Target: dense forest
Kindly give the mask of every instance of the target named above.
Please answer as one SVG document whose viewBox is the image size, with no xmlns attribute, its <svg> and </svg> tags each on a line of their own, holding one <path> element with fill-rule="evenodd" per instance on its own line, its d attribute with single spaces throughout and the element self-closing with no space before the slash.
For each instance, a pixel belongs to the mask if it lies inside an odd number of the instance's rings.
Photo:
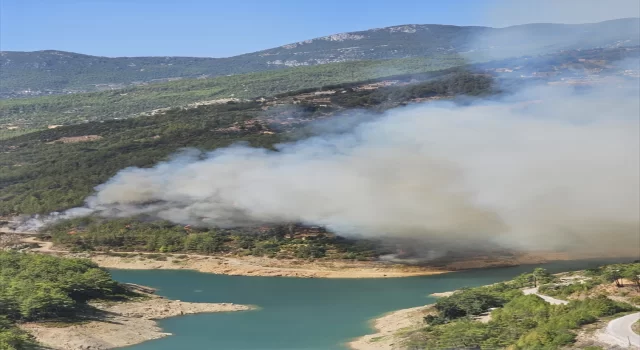
<svg viewBox="0 0 640 350">
<path fill-rule="evenodd" d="M 576 330 L 585 325 L 596 322 L 600 318 L 635 310 L 630 304 L 609 299 L 606 295 L 599 294 L 579 299 L 573 299 L 566 305 L 552 305 L 535 295 L 524 295 L 520 289 L 529 287 L 540 286 L 540 292 L 546 294 L 555 288 L 564 290 L 582 288 L 580 282 L 561 286 L 556 285 L 556 277 L 547 273 L 544 269 L 539 268 L 530 273 L 525 273 L 510 281 L 493 285 L 461 290 L 448 297 L 439 298 L 435 306 L 436 314 L 425 316 L 425 327 L 404 335 L 405 345 L 410 349 L 442 349 L 446 348 L 483 349 L 556 349 L 568 346 L 576 341 Z M 610 265 L 585 271 L 588 285 L 593 286 L 612 283 L 619 280 L 624 276 L 634 276 L 636 282 L 640 271 L 640 263 Z M 490 312 L 490 321 L 482 323 L 477 320 L 477 316 Z"/>
<path fill-rule="evenodd" d="M 481 75 L 474 75 L 463 72 L 445 76 L 438 80 L 369 92 L 347 91 L 341 94 L 337 103 L 324 107 L 316 105 L 298 105 L 291 109 L 286 106 L 264 109 L 265 105 L 259 102 L 234 103 L 201 106 L 193 109 L 174 109 L 158 115 L 127 119 L 85 123 L 36 132 L 0 140 L 0 164 L 3 168 L 0 178 L 0 215 L 46 213 L 82 205 L 84 198 L 93 192 L 95 186 L 104 182 L 119 170 L 129 166 L 150 167 L 181 148 L 190 147 L 206 150 L 224 147 L 237 142 L 246 142 L 253 146 L 270 148 L 275 144 L 300 136 L 293 129 L 303 128 L 305 123 L 321 117 L 325 118 L 344 110 L 340 105 L 370 107 L 384 102 L 382 109 L 389 108 L 416 97 L 442 96 L 449 97 L 459 94 L 473 94 L 490 93 L 492 88 L 490 79 Z M 93 135 L 92 141 L 65 143 L 64 139 Z M 301 124 L 280 123 L 287 118 L 293 118 Z"/>
<path fill-rule="evenodd" d="M 492 86 L 493 81 L 491 77 L 483 75 L 476 75 L 469 73 L 460 73 L 438 80 L 404 86 L 396 86 L 384 87 L 374 90 L 348 91 L 351 93 L 343 93 L 337 94 L 331 97 L 331 102 L 338 106 L 348 108 L 366 107 L 375 105 L 386 104 L 395 104 L 422 98 L 444 97 L 463 94 L 470 96 L 493 93 Z"/>
<path fill-rule="evenodd" d="M 396 106 L 414 98 L 435 96 L 451 97 L 457 94 L 479 94 L 492 92 L 491 80 L 484 76 L 455 71 L 433 80 L 385 89 L 381 92 L 373 90 L 360 92 L 346 87 L 337 103 L 322 107 L 307 101 L 294 107 L 283 105 L 265 109 L 265 104 L 259 102 L 231 103 L 202 106 L 191 109 L 175 109 L 153 116 L 72 125 L 18 136 L 0 141 L 0 164 L 5 169 L 0 176 L 0 215 L 48 213 L 82 205 L 85 198 L 92 193 L 94 187 L 106 181 L 120 170 L 129 166 L 150 167 L 181 148 L 188 147 L 209 150 L 230 145 L 237 142 L 246 142 L 253 146 L 270 148 L 277 143 L 305 137 L 305 122 L 328 117 L 344 110 L 344 106 L 377 107 L 379 111 Z M 369 260 L 389 251 L 377 243 L 364 240 L 349 240 L 326 233 L 305 236 L 303 230 L 272 226 L 265 230 L 250 228 L 236 230 L 188 228 L 163 222 L 133 219 L 107 220 L 89 217 L 62 222 L 48 229 L 55 243 L 77 250 L 97 250 L 167 252 L 207 254 L 222 253 L 282 258 L 341 259 Z M 95 139 L 85 142 L 66 143 L 61 140 L 93 134 Z M 291 117 L 301 124 L 289 124 Z"/>
<path fill-rule="evenodd" d="M 15 327 L 15 322 L 62 319 L 74 319 L 84 310 L 91 307 L 86 302 L 96 299 L 122 300 L 134 296 L 113 280 L 108 272 L 88 260 L 62 258 L 46 255 L 0 251 L 0 349 L 26 349 L 34 346 L 30 336 Z"/>
<path fill-rule="evenodd" d="M 53 242 L 76 251 L 139 251 L 164 253 L 221 254 L 264 256 L 272 258 L 287 259 L 297 258 L 304 259 L 343 259 L 370 260 L 389 251 L 376 241 L 348 239 L 328 233 L 319 227 L 311 229 L 293 224 L 271 225 L 264 227 L 251 227 L 230 229 L 185 227 L 162 221 L 138 220 L 141 218 L 115 219 L 106 219 L 94 217 L 85 217 L 61 222 L 48 228 L 45 232 L 52 236 Z"/>
<path fill-rule="evenodd" d="M 119 170 L 129 166 L 148 167 L 164 159 L 172 153 L 183 147 L 194 147 L 209 150 L 243 141 L 257 147 L 269 147 L 282 139 L 278 134 L 263 134 L 250 130 L 235 132 L 215 131 L 257 116 L 261 110 L 257 104 L 230 104 L 226 105 L 206 106 L 186 111 L 176 110 L 159 116 L 135 118 L 119 121 L 95 122 L 48 130 L 24 135 L 0 141 L 0 164 L 3 168 L 0 178 L 0 216 L 15 213 L 29 214 L 50 212 L 81 205 L 85 197 L 92 192 L 94 187 L 110 178 Z M 65 137 L 75 137 L 84 135 L 96 135 L 102 138 L 89 142 L 65 143 L 55 141 Z"/>
</svg>

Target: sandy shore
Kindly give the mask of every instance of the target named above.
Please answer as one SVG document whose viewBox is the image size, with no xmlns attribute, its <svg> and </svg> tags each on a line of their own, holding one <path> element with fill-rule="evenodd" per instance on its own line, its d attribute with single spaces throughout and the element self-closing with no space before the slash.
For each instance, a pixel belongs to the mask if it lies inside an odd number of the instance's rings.
<svg viewBox="0 0 640 350">
<path fill-rule="evenodd" d="M 372 321 L 376 333 L 363 336 L 347 344 L 351 349 L 358 350 L 395 350 L 404 348 L 396 334 L 403 331 L 413 330 L 425 326 L 422 321 L 423 317 L 434 312 L 432 304 L 423 306 L 400 310 L 386 314 L 383 316 Z"/>
<path fill-rule="evenodd" d="M 39 248 L 32 248 L 31 251 L 69 257 L 77 257 L 88 258 L 105 268 L 124 269 L 185 269 L 208 273 L 231 275 L 318 278 L 383 278 L 421 276 L 450 272 L 442 268 L 412 266 L 387 262 L 355 261 L 328 261 L 318 260 L 314 261 L 298 259 L 277 259 L 249 256 L 244 257 L 230 256 L 211 256 L 192 254 L 166 254 L 139 252 L 108 254 L 96 252 L 88 253 L 72 253 L 56 246 L 49 242 L 38 241 L 35 237 L 28 237 L 20 240 L 25 243 L 40 244 Z"/>
<path fill-rule="evenodd" d="M 454 271 L 481 268 L 515 266 L 525 264 L 534 264 L 552 261 L 604 257 L 600 254 L 574 254 L 547 252 L 524 253 L 504 255 L 480 255 L 462 258 L 446 262 L 434 261 L 432 266 L 423 266 L 403 264 L 398 262 L 382 261 L 321 260 L 287 259 L 278 259 L 250 256 L 211 256 L 194 254 L 133 252 L 128 253 L 108 254 L 98 252 L 84 253 L 72 253 L 49 242 L 38 241 L 34 236 L 21 239 L 23 243 L 40 244 L 40 248 L 31 248 L 32 251 L 71 257 L 81 257 L 91 259 L 102 267 L 118 269 L 186 269 L 207 273 L 248 276 L 296 277 L 309 278 L 391 278 L 433 275 Z"/>
<path fill-rule="evenodd" d="M 319 260 L 314 261 L 298 259 L 274 259 L 262 257 L 247 256 L 243 257 L 172 254 L 163 254 L 164 260 L 150 259 L 148 253 L 133 253 L 113 255 L 92 253 L 83 257 L 88 257 L 101 266 L 109 268 L 126 269 L 188 269 L 208 273 L 232 275 L 253 276 L 300 277 L 309 278 L 389 278 L 434 275 L 453 271 L 480 268 L 514 266 L 525 264 L 534 264 L 552 261 L 592 258 L 597 256 L 580 256 L 555 253 L 523 254 L 516 256 L 493 257 L 485 256 L 480 256 L 458 261 L 454 261 L 438 266 L 421 266 L 379 261 L 355 261 L 335 260 L 331 261 Z"/>
<path fill-rule="evenodd" d="M 457 291 L 448 291 L 446 292 L 439 292 L 430 294 L 429 296 L 438 298 L 447 297 L 448 297 L 454 294 Z"/>
<path fill-rule="evenodd" d="M 312 261 L 295 259 L 283 260 L 255 257 L 228 257 L 169 255 L 165 255 L 166 260 L 158 260 L 150 259 L 144 255 L 131 255 L 127 257 L 98 254 L 92 254 L 89 258 L 101 266 L 109 268 L 124 269 L 187 269 L 201 272 L 230 275 L 319 278 L 385 278 L 430 275 L 444 273 L 449 271 L 431 268 L 374 262 L 326 261 Z"/>
<path fill-rule="evenodd" d="M 96 303 L 90 304 L 98 310 L 97 314 L 89 317 L 90 321 L 74 324 L 38 323 L 26 323 L 19 326 L 34 336 L 38 342 L 51 349 L 69 350 L 84 349 L 109 349 L 127 346 L 170 335 L 159 328 L 155 320 L 170 317 L 198 313 L 244 311 L 254 309 L 250 306 L 226 303 L 193 303 L 170 300 L 152 295 L 149 299 L 140 301 L 109 303 Z"/>
</svg>

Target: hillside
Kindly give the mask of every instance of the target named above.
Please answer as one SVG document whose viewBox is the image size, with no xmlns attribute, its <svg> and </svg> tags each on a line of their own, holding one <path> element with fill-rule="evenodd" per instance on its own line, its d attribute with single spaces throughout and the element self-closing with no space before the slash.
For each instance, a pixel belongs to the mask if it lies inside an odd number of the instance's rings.
<svg viewBox="0 0 640 350">
<path fill-rule="evenodd" d="M 636 262 L 608 265 L 586 270 L 551 275 L 544 268 L 536 268 L 530 273 L 524 273 L 509 281 L 490 285 L 431 295 L 439 297 L 435 304 L 393 312 L 373 321 L 378 332 L 361 338 L 349 344 L 354 349 L 498 349 L 615 349 L 632 348 L 633 337 L 620 336 L 607 325 L 613 319 L 620 320 L 622 316 L 638 317 L 637 306 L 640 301 L 640 263 Z"/>
<path fill-rule="evenodd" d="M 295 90 L 320 87 L 326 85 L 380 78 L 394 74 L 406 74 L 427 72 L 459 65 L 464 62 L 456 59 L 449 61 L 419 58 L 392 60 L 347 62 L 307 67 L 298 67 L 275 71 L 252 73 L 206 79 L 192 79 L 127 88 L 123 90 L 37 97 L 33 98 L 0 100 L 0 125 L 5 124 L 20 128 L 37 128 L 52 124 L 70 124 L 80 122 L 127 117 L 160 108 L 178 107 L 195 102 L 227 98 L 247 99 L 262 96 L 269 96 Z"/>
<path fill-rule="evenodd" d="M 275 144 L 303 137 L 310 131 L 309 123 L 341 113 L 350 113 L 345 109 L 355 106 L 372 109 L 372 113 L 423 99 L 452 98 L 457 94 L 476 95 L 492 93 L 491 79 L 487 76 L 451 71 L 438 78 L 419 83 L 373 87 L 377 84 L 364 82 L 346 87 L 334 86 L 331 94 L 305 90 L 283 94 L 277 97 L 246 102 L 204 105 L 188 109 L 174 109 L 154 115 L 120 120 L 96 121 L 38 131 L 0 141 L 0 216 L 43 213 L 79 206 L 95 187 L 117 173 L 120 169 L 132 166 L 149 167 L 185 146 L 209 151 L 243 141 L 257 147 L 273 148 Z M 188 228 L 164 222 L 138 223 L 138 217 L 131 222 L 92 220 L 66 222 L 50 230 L 56 244 L 83 250 L 127 250 L 131 248 L 152 252 L 173 252 L 207 254 L 219 253 L 286 258 L 312 258 L 368 260 L 387 251 L 364 240 L 351 241 L 319 231 L 310 239 L 304 228 L 283 225 L 235 230 Z M 113 229 L 122 233 L 127 239 L 111 240 Z M 192 238 L 186 240 L 185 232 L 192 234 Z"/>
<path fill-rule="evenodd" d="M 52 50 L 31 52 L 0 51 L 0 97 L 29 96 L 122 88 L 128 86 L 186 78 L 208 77 L 264 71 L 291 67 L 364 60 L 374 60 L 416 57 L 428 57 L 445 66 L 453 60 L 465 59 L 475 61 L 494 58 L 537 54 L 566 49 L 602 47 L 632 46 L 640 43 L 640 19 L 630 18 L 591 24 L 570 25 L 558 24 L 530 24 L 503 28 L 471 27 L 429 24 L 425 25 L 412 24 L 330 35 L 256 52 L 225 58 L 161 57 L 123 57 L 113 58 L 92 56 Z"/>
<path fill-rule="evenodd" d="M 491 80 L 484 76 L 476 76 L 465 73 L 452 74 L 432 82 L 364 91 L 379 98 L 371 98 L 360 91 L 347 91 L 332 100 L 317 99 L 313 93 L 307 102 L 304 91 L 285 97 L 246 102 L 205 105 L 189 109 L 174 109 L 154 115 L 121 120 L 97 121 L 38 131 L 0 141 L 0 165 L 3 169 L 0 175 L 0 215 L 44 213 L 80 205 L 85 197 L 93 192 L 95 186 L 105 181 L 121 169 L 130 166 L 151 166 L 180 148 L 189 147 L 210 150 L 243 141 L 255 146 L 268 147 L 295 136 L 292 131 L 302 129 L 310 121 L 340 112 L 351 106 L 389 108 L 417 98 L 450 97 L 456 94 L 476 94 L 490 92 Z M 295 118 L 295 124 L 286 118 Z"/>
<path fill-rule="evenodd" d="M 491 61 L 479 64 L 459 66 L 465 62 L 458 58 L 443 59 L 415 58 L 369 61 L 357 61 L 298 67 L 280 70 L 204 79 L 189 79 L 109 91 L 15 99 L 0 100 L 0 139 L 14 136 L 52 125 L 66 125 L 75 123 L 124 118 L 143 114 L 152 114 L 168 108 L 187 107 L 202 104 L 226 103 L 230 98 L 241 99 L 253 99 L 259 97 L 269 97 L 288 92 L 303 89 L 318 89 L 324 86 L 372 81 L 421 81 L 435 78 L 456 71 L 468 70 L 491 75 L 510 80 L 518 85 L 540 79 L 554 80 L 560 83 L 593 83 L 605 76 L 615 75 L 626 78 L 639 74 L 633 64 L 620 64 L 640 57 L 639 46 L 604 49 L 570 50 L 537 56 L 527 56 Z"/>
</svg>

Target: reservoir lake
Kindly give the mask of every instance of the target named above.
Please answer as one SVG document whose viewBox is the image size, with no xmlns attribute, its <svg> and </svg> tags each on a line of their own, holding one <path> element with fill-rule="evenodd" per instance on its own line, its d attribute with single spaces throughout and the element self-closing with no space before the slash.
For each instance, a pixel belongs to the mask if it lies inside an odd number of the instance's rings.
<svg viewBox="0 0 640 350">
<path fill-rule="evenodd" d="M 110 270 L 115 280 L 140 284 L 157 288 L 157 294 L 172 299 L 193 302 L 221 302 L 256 305 L 260 309 L 242 312 L 197 314 L 171 318 L 158 321 L 162 329 L 174 335 L 125 348 L 131 350 L 175 350 L 216 349 L 223 350 L 250 349 L 268 350 L 275 349 L 318 350 L 347 349 L 346 343 L 352 339 L 372 332 L 368 321 L 388 312 L 428 304 L 436 301 L 428 294 L 489 284 L 510 279 L 524 272 L 529 272 L 536 267 L 543 267 L 553 273 L 582 269 L 609 263 L 630 261 L 630 259 L 551 262 L 546 264 L 474 270 L 420 277 L 376 279 L 319 279 L 276 277 L 251 277 L 208 274 L 185 270 Z"/>
</svg>

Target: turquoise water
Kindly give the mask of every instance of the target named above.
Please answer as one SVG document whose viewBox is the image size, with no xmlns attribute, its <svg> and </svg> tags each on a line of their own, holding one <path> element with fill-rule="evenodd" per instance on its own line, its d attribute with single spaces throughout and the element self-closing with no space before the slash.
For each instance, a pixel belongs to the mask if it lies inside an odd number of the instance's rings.
<svg viewBox="0 0 640 350">
<path fill-rule="evenodd" d="M 427 294 L 494 283 L 511 278 L 523 272 L 532 271 L 534 265 L 516 267 L 476 270 L 431 276 L 387 279 L 316 279 L 228 276 L 176 270 L 111 270 L 114 278 L 123 282 L 131 282 L 158 288 L 158 294 L 173 299 L 195 302 L 227 302 L 258 305 L 260 309 L 254 311 L 190 315 L 161 320 L 160 326 L 174 335 L 126 348 L 135 350 L 216 349 L 224 350 L 247 349 L 283 349 L 310 350 L 345 349 L 345 343 L 351 339 L 369 333 L 368 320 L 390 311 L 427 304 L 435 300 Z M 540 265 L 552 272 L 568 271 L 596 266 L 614 261 L 581 261 L 559 262 Z"/>
</svg>

